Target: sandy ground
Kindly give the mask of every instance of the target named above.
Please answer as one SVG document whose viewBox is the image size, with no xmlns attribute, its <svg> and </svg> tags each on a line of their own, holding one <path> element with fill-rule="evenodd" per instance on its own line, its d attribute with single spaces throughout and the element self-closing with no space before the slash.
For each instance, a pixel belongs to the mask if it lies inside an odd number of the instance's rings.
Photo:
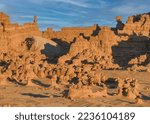
<svg viewBox="0 0 150 124">
<path fill-rule="evenodd" d="M 117 77 L 124 78 L 128 77 L 138 79 L 139 83 L 139 89 L 143 100 L 143 104 L 135 104 L 135 101 L 127 98 L 126 97 L 112 96 L 105 97 L 93 99 L 91 98 L 85 99 L 71 100 L 63 96 L 64 91 L 68 89 L 66 88 L 58 88 L 60 89 L 49 87 L 36 85 L 34 86 L 21 86 L 10 83 L 6 86 L 0 86 L 0 106 L 6 106 L 4 107 L 15 106 L 13 107 L 21 106 L 21 107 L 25 106 L 30 107 L 30 106 L 35 107 L 41 106 L 50 107 L 48 106 L 54 107 L 52 106 L 59 107 L 66 107 L 64 106 L 73 107 L 79 107 L 86 106 L 93 107 L 97 107 L 99 106 L 104 107 L 108 106 L 109 107 L 113 106 L 113 107 L 117 106 L 121 107 L 125 106 L 129 107 L 138 106 L 149 106 L 150 108 L 150 73 L 146 72 L 138 72 L 118 71 L 114 71 L 108 70 L 106 71 L 102 71 L 106 76 L 111 77 Z M 47 81 L 42 81 L 46 84 Z"/>
</svg>

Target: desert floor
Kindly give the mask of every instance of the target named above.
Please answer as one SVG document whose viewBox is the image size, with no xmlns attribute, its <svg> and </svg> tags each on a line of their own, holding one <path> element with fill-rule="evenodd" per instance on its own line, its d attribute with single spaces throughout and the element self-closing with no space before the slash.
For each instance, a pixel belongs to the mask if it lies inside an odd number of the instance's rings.
<svg viewBox="0 0 150 124">
<path fill-rule="evenodd" d="M 60 88 L 62 87 L 57 88 L 47 87 L 48 85 L 48 81 L 43 79 L 40 81 L 44 84 L 38 85 L 34 84 L 33 86 L 22 86 L 11 83 L 9 83 L 5 86 L 0 86 L 0 106 L 7 107 L 11 106 L 14 107 L 19 107 L 17 106 L 24 107 L 31 107 L 29 106 L 35 107 L 33 106 L 38 107 L 42 106 L 47 107 L 80 107 L 84 106 L 93 107 L 104 107 L 108 106 L 109 107 L 113 106 L 113 107 L 117 106 L 121 107 L 128 106 L 126 107 L 141 106 L 149 106 L 150 108 L 150 73 L 146 72 L 136 72 L 113 70 L 105 70 L 107 71 L 102 71 L 106 76 L 110 77 L 114 77 L 127 78 L 125 77 L 133 78 L 137 79 L 139 83 L 139 88 L 141 96 L 143 100 L 143 104 L 135 104 L 135 100 L 132 100 L 125 97 L 113 96 L 104 97 L 98 98 L 92 99 L 94 98 L 83 99 L 71 100 L 67 98 L 63 95 L 68 89 L 67 87 L 65 88 Z"/>
</svg>

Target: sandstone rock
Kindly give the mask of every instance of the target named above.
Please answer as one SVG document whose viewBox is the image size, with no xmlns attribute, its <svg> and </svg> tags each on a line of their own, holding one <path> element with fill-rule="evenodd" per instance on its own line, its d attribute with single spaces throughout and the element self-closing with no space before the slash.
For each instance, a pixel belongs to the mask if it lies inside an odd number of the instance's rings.
<svg viewBox="0 0 150 124">
<path fill-rule="evenodd" d="M 149 36 L 149 26 L 148 24 L 150 23 L 149 19 L 150 21 L 150 17 L 148 12 L 147 14 L 137 15 L 128 17 L 127 23 L 125 25 L 123 29 L 123 31 L 119 31 L 119 34 L 125 34 L 132 35 L 134 33 L 139 36 L 140 35 L 142 34 L 144 36 Z"/>
<path fill-rule="evenodd" d="M 122 23 L 122 19 L 121 16 L 117 16 L 116 19 L 117 23 L 116 28 L 120 30 L 122 30 L 124 27 L 124 23 Z"/>
<path fill-rule="evenodd" d="M 135 103 L 138 104 L 143 104 L 143 100 L 140 98 L 138 97 L 134 100 L 136 100 Z"/>
<path fill-rule="evenodd" d="M 105 86 L 104 89 L 102 91 L 98 91 L 94 93 L 91 88 L 90 86 L 84 86 L 76 85 L 72 85 L 69 89 L 68 98 L 72 99 L 72 100 L 76 99 L 91 98 L 106 97 L 107 95 L 107 89 Z"/>
<path fill-rule="evenodd" d="M 130 78 L 124 79 L 113 77 L 113 82 L 108 82 L 109 78 L 102 74 L 100 70 L 106 70 L 127 69 L 131 71 L 148 71 L 149 73 L 150 67 L 149 65 L 150 61 L 150 55 L 149 57 L 150 47 L 149 39 L 150 35 L 149 33 L 150 27 L 150 14 L 145 14 L 132 16 L 128 18 L 127 22 L 124 24 L 120 16 L 117 16 L 116 19 L 117 23 L 116 28 L 112 28 L 107 26 L 99 27 L 98 25 L 94 25 L 90 27 L 84 27 L 62 28 L 61 31 L 53 31 L 53 29 L 49 28 L 45 31 L 42 32 L 38 30 L 37 16 L 34 17 L 33 22 L 20 25 L 11 23 L 9 18 L 10 17 L 3 13 L 0 13 L 0 72 L 1 70 L 0 77 L 1 80 L 0 85 L 4 85 L 7 84 L 7 78 L 13 81 L 17 84 L 23 84 L 29 86 L 35 85 L 32 81 L 37 78 L 43 79 L 47 79 L 53 88 L 60 89 L 62 87 L 69 88 L 68 97 L 72 99 L 92 98 L 105 97 L 111 95 L 107 92 L 110 90 L 108 84 L 112 85 L 116 88 L 116 92 L 112 94 L 127 97 L 131 99 L 135 99 L 139 96 L 138 81 Z M 99 88 L 95 92 L 93 91 L 93 87 Z M 141 103 L 140 99 L 137 99 L 137 103 Z"/>
</svg>

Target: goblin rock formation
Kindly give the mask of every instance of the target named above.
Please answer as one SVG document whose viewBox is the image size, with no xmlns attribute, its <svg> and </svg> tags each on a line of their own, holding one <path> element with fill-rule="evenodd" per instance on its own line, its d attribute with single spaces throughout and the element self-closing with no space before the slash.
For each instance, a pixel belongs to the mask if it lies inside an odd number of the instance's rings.
<svg viewBox="0 0 150 124">
<path fill-rule="evenodd" d="M 125 24 L 123 30 L 120 31 L 119 29 L 118 32 L 120 34 L 124 34 L 131 35 L 136 34 L 138 36 L 145 36 L 149 37 L 150 33 L 149 31 L 150 25 L 149 26 L 150 22 L 150 16 L 149 16 L 150 14 L 148 13 L 146 14 L 144 14 L 132 16 L 128 17 L 127 23 Z"/>
<path fill-rule="evenodd" d="M 38 28 L 38 27 L 37 23 L 33 22 L 34 23 L 25 23 L 24 25 L 20 25 L 17 23 L 11 23 L 9 18 L 10 17 L 5 14 L 1 12 L 0 15 L 0 42 L 1 42 L 0 46 L 0 50 L 4 50 L 8 51 L 6 50 L 10 48 L 12 49 L 19 48 L 18 44 L 19 45 L 25 38 L 32 36 L 40 36 L 42 35 Z M 36 21 L 36 18 L 34 18 L 34 21 Z"/>
<path fill-rule="evenodd" d="M 112 96 L 119 95 L 140 101 L 138 87 L 138 81 L 134 79 L 120 79 L 114 76 L 113 82 L 109 77 L 105 77 L 101 72 L 101 70 L 112 70 L 121 69 L 133 71 L 146 71 L 150 72 L 150 13 L 140 15 L 130 16 L 125 24 L 121 21 L 121 16 L 116 17 L 117 24 L 115 28 L 111 28 L 107 26 L 101 27 L 97 25 L 94 25 L 90 27 L 82 28 L 78 27 L 74 28 L 62 28 L 61 31 L 53 31 L 50 27 L 45 31 L 41 32 L 38 28 L 37 16 L 34 16 L 32 23 L 25 23 L 24 25 L 20 25 L 16 23 L 11 23 L 9 17 L 5 14 L 1 12 L 0 15 L 0 85 L 7 85 L 7 82 L 12 82 L 16 84 L 29 86 L 34 85 L 36 80 L 45 79 L 49 80 L 49 86 L 57 88 L 64 87 L 68 87 L 68 93 L 67 97 L 72 99 L 85 98 L 91 97 L 91 98 Z M 110 93 L 112 87 L 116 87 L 116 93 Z"/>
</svg>

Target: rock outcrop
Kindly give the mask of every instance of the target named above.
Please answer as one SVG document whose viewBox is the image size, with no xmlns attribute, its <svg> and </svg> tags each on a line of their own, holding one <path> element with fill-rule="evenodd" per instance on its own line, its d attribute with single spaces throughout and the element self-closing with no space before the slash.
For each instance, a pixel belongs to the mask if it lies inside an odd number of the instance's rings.
<svg viewBox="0 0 150 124">
<path fill-rule="evenodd" d="M 45 31 L 41 32 L 38 27 L 37 16 L 33 17 L 33 22 L 29 23 L 26 23 L 22 25 L 11 23 L 9 18 L 10 17 L 3 13 L 0 13 L 0 85 L 7 84 L 7 81 L 17 83 L 15 84 L 28 85 L 28 86 L 35 85 L 33 80 L 43 79 L 45 78 L 49 80 L 50 86 L 54 87 L 65 86 L 69 87 L 68 90 L 68 97 L 72 99 L 84 98 L 93 97 L 91 98 L 102 97 L 112 95 L 109 91 L 114 83 L 116 85 L 112 87 L 117 87 L 117 92 L 112 94 L 115 95 L 119 95 L 133 99 L 137 99 L 137 103 L 141 103 L 139 99 L 139 92 L 137 87 L 138 81 L 134 79 L 122 79 L 116 78 L 113 83 L 106 77 L 101 72 L 101 70 L 108 70 L 123 69 L 133 71 L 150 71 L 150 13 L 145 14 L 137 15 L 129 17 L 125 25 L 122 21 L 120 16 L 117 16 L 116 19 L 117 23 L 116 28 L 112 28 L 107 26 L 102 26 L 94 25 L 90 27 L 80 28 L 62 28 L 61 31 L 53 31 L 50 27 Z M 98 88 L 98 90 L 94 91 L 93 88 L 94 87 Z M 111 85 L 109 83 L 110 81 Z"/>
<path fill-rule="evenodd" d="M 1 42 L 0 46 L 0 50 L 6 50 L 10 48 L 13 49 L 17 48 L 20 43 L 25 40 L 26 37 L 29 37 L 34 35 L 35 36 L 42 36 L 41 32 L 39 30 L 38 25 L 36 21 L 36 19 L 34 16 L 34 22 L 32 23 L 26 23 L 22 25 L 20 25 L 17 23 L 11 23 L 9 18 L 10 17 L 3 13 L 0 13 L 0 34 L 1 32 L 0 38 L 0 42 Z"/>
</svg>

